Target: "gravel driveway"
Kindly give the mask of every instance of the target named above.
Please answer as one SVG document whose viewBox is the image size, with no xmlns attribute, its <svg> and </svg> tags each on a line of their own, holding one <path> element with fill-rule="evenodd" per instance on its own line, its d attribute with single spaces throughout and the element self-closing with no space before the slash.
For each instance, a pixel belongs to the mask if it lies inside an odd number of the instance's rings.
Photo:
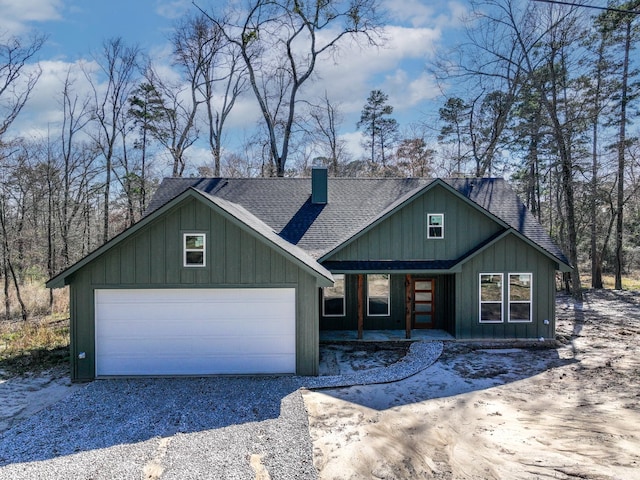
<svg viewBox="0 0 640 480">
<path fill-rule="evenodd" d="M 441 344 L 414 343 L 408 356 L 391 366 L 340 377 L 228 377 L 108 380 L 92 382 L 65 399 L 23 421 L 0 435 L 0 479 L 183 479 L 316 479 L 317 475 L 313 462 L 307 415 L 299 388 L 306 386 L 313 388 L 351 384 L 389 382 L 411 375 L 433 363 L 443 349 Z"/>
</svg>

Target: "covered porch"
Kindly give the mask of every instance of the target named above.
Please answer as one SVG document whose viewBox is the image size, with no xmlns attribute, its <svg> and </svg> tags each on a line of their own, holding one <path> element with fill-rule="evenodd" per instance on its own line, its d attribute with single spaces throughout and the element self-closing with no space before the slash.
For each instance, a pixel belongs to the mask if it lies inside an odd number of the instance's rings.
<svg viewBox="0 0 640 480">
<path fill-rule="evenodd" d="M 320 341 L 342 341 L 453 340 L 455 335 L 455 275 L 441 270 L 405 271 L 389 271 L 333 272 L 336 280 L 336 286 L 323 289 L 320 301 Z"/>
</svg>

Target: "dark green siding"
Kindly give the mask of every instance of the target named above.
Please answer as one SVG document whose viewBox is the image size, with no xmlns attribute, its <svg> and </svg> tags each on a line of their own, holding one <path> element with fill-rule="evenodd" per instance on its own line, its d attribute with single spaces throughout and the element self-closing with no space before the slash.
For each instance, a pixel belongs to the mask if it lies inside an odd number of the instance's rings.
<svg viewBox="0 0 640 480">
<path fill-rule="evenodd" d="M 391 275 L 391 307 L 389 316 L 368 316 L 365 302 L 364 309 L 365 314 L 364 321 L 364 330 L 405 330 L 405 301 L 406 297 L 405 282 L 405 275 Z M 455 288 L 455 279 L 453 275 L 412 275 L 416 278 L 429 278 L 434 280 L 436 285 L 435 296 L 435 328 L 447 330 L 453 335 Z M 320 296 L 320 329 L 325 330 L 357 330 L 357 275 L 346 275 L 346 313 L 344 317 L 328 317 L 322 316 L 321 293 Z"/>
<path fill-rule="evenodd" d="M 390 316 L 371 316 L 367 315 L 366 295 L 366 283 L 365 281 L 364 330 L 400 329 L 404 329 L 405 322 L 404 297 L 404 275 L 391 275 L 390 294 Z M 344 317 L 326 317 L 322 316 L 322 305 L 319 301 L 321 319 L 320 324 L 320 328 L 324 330 L 357 330 L 357 313 L 358 309 L 357 300 L 357 275 L 346 275 L 346 309 Z"/>
<path fill-rule="evenodd" d="M 457 259 L 504 228 L 489 217 L 441 186 L 437 186 L 423 194 L 341 249 L 325 260 L 337 261 L 342 260 L 441 260 Z M 427 239 L 426 228 L 427 213 L 443 213 L 445 229 L 444 239 Z"/>
<path fill-rule="evenodd" d="M 456 338 L 463 339 L 536 339 L 542 337 L 546 339 L 552 337 L 555 331 L 555 285 L 554 281 L 556 264 L 547 257 L 514 235 L 509 235 L 479 254 L 464 265 L 461 273 L 456 275 L 457 298 L 456 303 Z M 505 283 L 509 273 L 533 273 L 532 323 L 508 323 L 505 317 L 502 323 L 493 324 L 479 323 L 479 273 L 503 273 Z M 507 290 L 504 289 L 504 309 L 508 308 Z M 549 325 L 544 325 L 544 320 L 549 320 Z"/>
<path fill-rule="evenodd" d="M 303 375 L 316 375 L 318 364 L 318 338 L 317 287 L 316 278 L 254 235 L 196 199 L 189 198 L 116 245 L 76 272 L 70 282 L 73 341 L 72 350 L 72 374 L 74 380 L 89 380 L 95 377 L 94 290 L 102 288 L 182 288 L 188 286 L 200 288 L 225 287 L 287 287 L 296 289 L 297 373 Z M 207 249 L 206 268 L 183 268 L 182 263 L 182 235 L 186 232 L 203 232 L 207 234 Z M 77 358 L 82 351 L 86 359 Z"/>
</svg>

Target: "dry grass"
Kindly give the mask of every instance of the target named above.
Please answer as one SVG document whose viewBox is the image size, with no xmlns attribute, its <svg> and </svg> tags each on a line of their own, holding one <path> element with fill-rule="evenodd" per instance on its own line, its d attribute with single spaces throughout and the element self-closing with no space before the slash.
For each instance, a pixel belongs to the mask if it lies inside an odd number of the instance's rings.
<svg viewBox="0 0 640 480">
<path fill-rule="evenodd" d="M 69 319 L 52 319 L 51 316 L 25 322 L 4 322 L 0 324 L 0 369 L 10 373 L 23 373 L 29 371 L 40 371 L 58 365 L 67 363 L 69 359 Z"/>
<path fill-rule="evenodd" d="M 53 290 L 53 303 L 51 311 L 49 307 L 50 297 L 50 292 L 42 283 L 36 282 L 30 282 L 20 286 L 22 300 L 24 302 L 29 316 L 36 318 L 42 316 L 51 314 L 57 317 L 64 316 L 68 316 L 69 306 L 69 295 L 68 288 Z M 9 320 L 20 319 L 21 315 L 20 307 L 16 296 L 15 291 L 12 287 L 9 292 L 10 310 L 10 316 Z M 5 294 L 0 290 L 0 315 L 4 317 Z"/>
<path fill-rule="evenodd" d="M 635 272 L 622 277 L 622 284 L 623 290 L 640 291 L 640 272 Z M 604 289 L 613 289 L 615 284 L 615 277 L 612 275 L 603 275 L 603 285 Z M 581 278 L 582 287 L 587 289 L 591 288 L 591 278 L 590 274 L 583 274 Z"/>
<path fill-rule="evenodd" d="M 68 293 L 67 289 L 54 291 L 52 312 L 49 314 L 49 291 L 41 284 L 25 284 L 20 291 L 28 311 L 29 317 L 26 322 L 22 321 L 20 315 L 20 309 L 14 292 L 10 293 L 11 311 L 11 317 L 0 321 L 0 369 L 12 374 L 18 374 L 30 371 L 38 371 L 69 362 L 69 314 Z M 0 301 L 4 312 L 4 295 L 0 294 Z"/>
</svg>

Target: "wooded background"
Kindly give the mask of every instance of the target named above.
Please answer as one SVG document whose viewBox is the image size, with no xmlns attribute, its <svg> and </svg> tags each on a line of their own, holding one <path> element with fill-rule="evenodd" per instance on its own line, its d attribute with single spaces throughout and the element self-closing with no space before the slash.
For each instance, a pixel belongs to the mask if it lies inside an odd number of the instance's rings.
<svg viewBox="0 0 640 480">
<path fill-rule="evenodd" d="M 414 125 L 398 125 L 384 91 L 363 92 L 363 109 L 359 123 L 365 155 L 351 155 L 340 135 L 344 127 L 340 105 L 327 96 L 312 99 L 302 87 L 315 81 L 314 72 L 318 62 L 340 60 L 333 55 L 347 41 L 356 41 L 364 48 L 384 47 L 385 16 L 377 0 L 302 1 L 296 0 L 252 0 L 242 9 L 216 11 L 195 5 L 191 14 L 177 22 L 170 38 L 173 46 L 171 74 L 149 61 L 144 51 L 120 38 L 106 39 L 92 63 L 80 71 L 69 71 L 58 96 L 63 122 L 51 126 L 47 138 L 27 138 L 10 128 L 26 106 L 41 75 L 36 58 L 48 38 L 37 34 L 19 37 L 0 36 L 0 226 L 5 317 L 11 317 L 11 301 L 18 302 L 21 317 L 29 315 L 19 291 L 26 282 L 43 282 L 140 219 L 163 174 L 210 176 L 307 176 L 312 165 L 327 165 L 332 176 L 375 176 L 506 177 L 576 267 L 565 285 L 576 295 L 580 295 L 581 274 L 590 277 L 592 287 L 601 288 L 603 272 L 615 275 L 615 288 L 622 288 L 622 276 L 640 268 L 640 229 L 638 111 L 640 93 L 639 60 L 636 50 L 640 33 L 640 0 L 609 4 L 608 10 L 538 1 L 500 0 L 473 2 L 465 19 L 466 34 L 450 52 L 443 52 L 427 67 L 442 86 L 441 105 Z M 238 98 L 248 95 L 255 97 L 263 117 L 241 148 L 228 148 L 226 121 Z M 207 145 L 211 157 L 197 163 L 188 153 L 194 144 Z M 90 95 L 83 95 L 74 87 L 79 74 L 91 84 Z"/>
</svg>

